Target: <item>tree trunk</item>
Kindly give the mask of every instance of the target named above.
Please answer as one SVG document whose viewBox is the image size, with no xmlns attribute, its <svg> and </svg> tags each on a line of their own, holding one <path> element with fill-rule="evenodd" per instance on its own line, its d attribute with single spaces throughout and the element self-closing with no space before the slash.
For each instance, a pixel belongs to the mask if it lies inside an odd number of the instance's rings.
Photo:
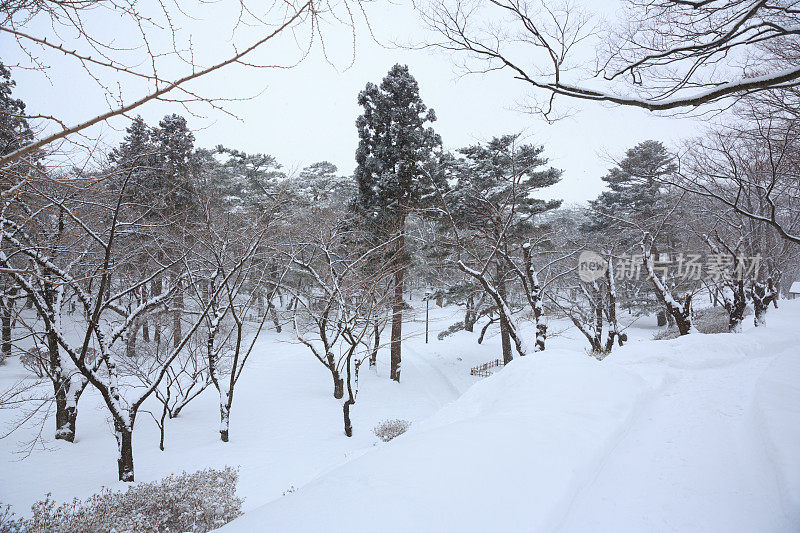
<svg viewBox="0 0 800 533">
<path fill-rule="evenodd" d="M 277 312 L 274 305 L 270 301 L 269 307 L 270 313 L 275 329 L 277 333 L 281 333 L 282 329 Z"/>
<path fill-rule="evenodd" d="M 16 293 L 16 289 L 11 288 L 8 292 L 7 296 L 3 297 L 3 301 L 0 307 L 2 310 L 2 349 L 0 357 L 0 363 L 7 358 L 11 356 L 12 352 L 13 315 L 14 303 L 13 298 Z"/>
<path fill-rule="evenodd" d="M 402 322 L 403 308 L 403 287 L 405 264 L 404 228 L 405 224 L 404 216 L 401 216 L 398 230 L 400 233 L 398 238 L 396 264 L 396 269 L 394 275 L 394 292 L 390 350 L 390 379 L 400 382 L 401 361 Z"/>
<path fill-rule="evenodd" d="M 157 314 L 154 318 L 154 333 L 153 340 L 156 345 L 160 345 L 161 339 L 161 334 L 159 320 Z M 151 285 L 151 289 L 150 294 L 154 296 L 161 294 L 161 283 L 160 278 L 152 279 Z"/>
<path fill-rule="evenodd" d="M 126 357 L 131 360 L 135 359 L 136 351 L 136 347 L 138 327 L 134 323 L 129 329 L 129 335 L 126 342 Z"/>
<path fill-rule="evenodd" d="M 53 383 L 56 408 L 56 414 L 55 421 L 56 425 L 55 438 L 59 440 L 65 440 L 72 443 L 74 439 L 74 434 L 69 436 L 69 417 L 67 413 L 67 396 L 69 384 L 62 376 L 58 375 L 53 377 Z"/>
<path fill-rule="evenodd" d="M 331 370 L 332 375 L 334 383 L 334 391 L 333 395 L 335 399 L 342 399 L 344 394 L 344 386 L 343 379 L 339 375 L 338 371 L 334 370 Z"/>
<path fill-rule="evenodd" d="M 658 327 L 662 327 L 667 325 L 667 315 L 665 311 L 663 310 L 659 310 L 657 314 L 657 325 Z"/>
<path fill-rule="evenodd" d="M 66 388 L 64 402 L 64 411 L 62 415 L 62 425 L 57 428 L 56 438 L 70 442 L 74 442 L 76 431 L 76 425 L 78 410 L 78 402 L 80 397 L 88 384 L 88 380 L 79 373 L 70 379 L 65 381 Z"/>
<path fill-rule="evenodd" d="M 150 336 L 149 325 L 145 314 L 141 320 L 142 333 L 143 341 L 149 343 L 150 341 Z M 146 284 L 141 287 L 142 301 L 146 301 L 148 297 L 147 288 Z"/>
<path fill-rule="evenodd" d="M 333 394 L 335 399 L 342 399 L 344 394 L 344 386 L 343 379 L 336 367 L 336 362 L 332 353 L 330 352 L 326 353 L 327 365 L 331 373 L 334 385 L 334 390 Z"/>
<path fill-rule="evenodd" d="M 178 287 L 175 293 L 175 308 L 173 312 L 173 346 L 177 348 L 179 346 L 182 339 L 181 322 L 183 303 L 183 295 L 180 281 L 177 282 Z"/>
<path fill-rule="evenodd" d="M 744 288 L 744 284 L 743 280 L 739 280 L 732 288 L 733 290 L 733 301 L 727 303 L 726 307 L 727 307 L 729 314 L 729 332 L 740 332 L 747 303 Z"/>
<path fill-rule="evenodd" d="M 464 321 L 464 330 L 470 332 L 474 332 L 474 325 L 476 321 L 476 314 L 474 296 L 475 295 L 471 294 L 467 297 L 466 304 L 466 309 Z"/>
<path fill-rule="evenodd" d="M 225 394 L 220 393 L 220 437 L 222 442 L 229 442 L 229 427 L 230 407 L 228 404 L 228 399 Z"/>
<path fill-rule="evenodd" d="M 352 436 L 352 425 L 350 417 L 350 406 L 355 402 L 349 398 L 348 400 L 344 402 L 343 407 L 344 428 L 345 434 L 348 438 Z"/>
<path fill-rule="evenodd" d="M 12 350 L 12 322 L 11 311 L 4 306 L 2 320 L 2 355 L 0 358 L 0 362 L 11 356 Z"/>
<path fill-rule="evenodd" d="M 513 359 L 510 336 L 508 323 L 505 314 L 501 312 L 500 315 L 500 327 L 502 352 L 504 364 L 510 363 Z M 505 274 L 505 269 L 498 263 L 496 272 L 497 276 L 497 291 L 503 301 L 507 301 L 506 297 Z"/>
<path fill-rule="evenodd" d="M 50 373 L 54 389 L 54 394 L 56 406 L 56 414 L 55 421 L 56 425 L 55 438 L 59 440 L 74 441 L 74 433 L 70 434 L 69 430 L 70 424 L 70 416 L 67 411 L 68 395 L 70 387 L 70 381 L 63 376 L 58 342 L 54 332 L 47 333 Z"/>
<path fill-rule="evenodd" d="M 376 367 L 377 358 L 377 354 L 379 350 L 380 344 L 381 330 L 380 330 L 378 321 L 376 320 L 373 325 L 373 348 L 369 360 L 369 367 Z"/>
<path fill-rule="evenodd" d="M 164 451 L 165 449 L 164 443 L 165 439 L 165 424 L 168 412 L 168 406 L 165 401 L 162 408 L 162 412 L 159 425 L 160 435 L 159 447 L 160 451 Z"/>
<path fill-rule="evenodd" d="M 115 434 L 118 445 L 118 477 L 119 481 L 130 482 L 134 482 L 134 471 L 132 445 L 132 429 L 119 421 L 115 421 Z"/>
<path fill-rule="evenodd" d="M 600 354 L 603 350 L 602 342 L 603 324 L 602 294 L 597 293 L 598 302 L 595 306 L 595 323 L 592 344 L 593 352 Z"/>
</svg>

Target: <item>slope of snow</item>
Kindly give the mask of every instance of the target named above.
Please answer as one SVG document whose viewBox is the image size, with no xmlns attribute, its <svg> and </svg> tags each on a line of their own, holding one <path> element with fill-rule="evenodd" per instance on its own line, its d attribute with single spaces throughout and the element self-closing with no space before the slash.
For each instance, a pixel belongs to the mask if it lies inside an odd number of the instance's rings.
<svg viewBox="0 0 800 533">
<path fill-rule="evenodd" d="M 388 380 L 388 350 L 381 351 L 377 370 L 362 370 L 357 404 L 353 407 L 354 437 L 343 436 L 340 402 L 332 398 L 331 375 L 286 333 L 268 332 L 260 342 L 239 383 L 231 416 L 231 443 L 219 443 L 216 391 L 207 391 L 167 425 L 166 452 L 158 451 L 158 431 L 148 413 L 140 413 L 134 436 L 134 461 L 137 481 L 151 481 L 179 471 L 230 465 L 240 467 L 238 494 L 245 498 L 245 516 L 229 525 L 229 531 L 273 530 L 284 531 L 454 531 L 797 531 L 800 523 L 800 335 L 800 303 L 781 301 L 781 309 L 769 311 L 767 328 L 751 328 L 739 335 L 696 335 L 669 341 L 651 341 L 655 320 L 640 319 L 627 332 L 631 342 L 601 362 L 586 356 L 584 338 L 567 324 L 551 321 L 547 352 L 514 362 L 488 379 L 470 376 L 468 368 L 500 357 L 500 340 L 492 329 L 482 345 L 475 344 L 478 333 L 459 332 L 439 342 L 435 334 L 461 318 L 461 309 L 431 307 L 431 342 L 424 344 L 424 305 L 417 304 L 404 329 L 402 383 Z M 0 441 L 0 500 L 22 515 L 49 491 L 57 501 L 92 495 L 103 485 L 124 488 L 116 479 L 116 446 L 106 414 L 96 393 L 89 388 L 80 401 L 76 444 L 54 441 L 52 413 L 44 423 L 40 441 L 29 451 L 25 443 L 39 436 L 39 427 L 31 424 Z M 370 430 L 387 417 L 412 420 L 411 431 L 389 443 L 380 443 Z M 26 376 L 15 357 L 0 369 L 0 389 Z M 19 413 L 0 409 L 0 429 L 6 430 Z M 145 408 L 158 412 L 152 401 Z"/>
<path fill-rule="evenodd" d="M 742 334 L 696 335 L 669 341 L 632 343 L 600 363 L 577 350 L 552 350 L 509 364 L 503 371 L 473 386 L 460 398 L 398 438 L 331 471 L 298 490 L 249 513 L 225 527 L 227 531 L 277 530 L 316 531 L 444 531 L 796 531 L 800 522 L 800 334 L 796 327 L 800 306 L 786 301 L 780 310 L 770 312 L 768 328 L 751 329 Z"/>
</svg>

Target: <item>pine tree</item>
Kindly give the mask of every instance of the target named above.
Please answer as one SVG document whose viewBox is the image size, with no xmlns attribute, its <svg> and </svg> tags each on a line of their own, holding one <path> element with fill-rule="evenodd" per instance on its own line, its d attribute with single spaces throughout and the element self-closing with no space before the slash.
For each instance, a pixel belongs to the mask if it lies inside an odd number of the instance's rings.
<svg viewBox="0 0 800 533">
<path fill-rule="evenodd" d="M 609 170 L 608 174 L 602 178 L 610 190 L 604 192 L 595 200 L 590 203 L 594 214 L 590 229 L 619 229 L 627 226 L 619 220 L 627 220 L 643 226 L 660 213 L 663 201 L 659 179 L 674 172 L 676 168 L 672 157 L 660 141 L 647 140 L 628 150 L 624 159 L 615 167 Z"/>
<path fill-rule="evenodd" d="M 403 297 L 403 280 L 407 263 L 404 234 L 407 216 L 411 210 L 422 206 L 430 194 L 432 184 L 424 174 L 425 163 L 430 160 L 434 149 L 442 143 L 440 137 L 426 124 L 436 120 L 434 111 L 427 108 L 420 97 L 418 85 L 406 66 L 397 64 L 391 69 L 378 87 L 370 82 L 359 95 L 358 102 L 365 110 L 356 123 L 360 140 L 356 155 L 357 166 L 355 174 L 359 189 L 357 206 L 376 234 L 386 238 L 394 238 L 394 289 L 391 342 L 391 379 L 399 381 L 400 377 Z"/>
<path fill-rule="evenodd" d="M 347 202 L 352 200 L 354 193 L 352 179 L 339 175 L 337 166 L 327 161 L 321 161 L 304 168 L 291 183 L 292 194 L 301 205 L 311 207 L 312 211 Z"/>
<path fill-rule="evenodd" d="M 279 183 L 286 176 L 277 160 L 271 155 L 259 153 L 249 154 L 238 150 L 217 146 L 216 152 L 226 158 L 223 167 L 226 175 L 224 180 L 219 185 L 221 191 L 227 198 L 232 208 L 245 210 L 254 213 L 257 217 L 269 206 L 274 203 L 278 193 Z"/>
<path fill-rule="evenodd" d="M 449 210 L 458 224 L 475 231 L 476 236 L 483 237 L 491 249 L 500 244 L 523 240 L 536 229 L 535 216 L 557 208 L 562 204 L 560 200 L 545 201 L 531 196 L 534 191 L 554 184 L 561 180 L 562 171 L 554 168 L 544 168 L 548 160 L 542 156 L 544 148 L 540 146 L 516 144 L 520 135 L 515 134 L 492 138 L 488 143 L 462 148 L 458 152 L 463 156 L 453 163 L 453 174 L 456 178 L 456 184 L 451 193 Z M 506 299 L 506 281 L 508 266 L 501 256 L 494 257 L 497 290 L 501 298 Z M 512 358 L 511 340 L 505 316 L 500 314 L 501 337 L 504 360 L 507 364 Z"/>
<path fill-rule="evenodd" d="M 676 166 L 672 156 L 661 142 L 648 139 L 627 150 L 625 157 L 602 178 L 609 188 L 590 204 L 591 208 L 590 220 L 583 228 L 606 235 L 614 242 L 635 250 L 639 247 L 643 230 L 654 234 L 652 253 L 654 260 L 658 261 L 661 253 L 674 247 L 673 236 L 677 233 L 669 229 L 669 220 L 665 219 L 670 207 L 660 179 L 676 171 Z M 657 301 L 650 289 L 640 290 L 638 280 L 620 283 L 622 294 L 638 295 L 627 303 L 640 312 L 650 312 Z M 668 316 L 662 309 L 658 314 L 658 325 L 666 325 Z"/>
</svg>

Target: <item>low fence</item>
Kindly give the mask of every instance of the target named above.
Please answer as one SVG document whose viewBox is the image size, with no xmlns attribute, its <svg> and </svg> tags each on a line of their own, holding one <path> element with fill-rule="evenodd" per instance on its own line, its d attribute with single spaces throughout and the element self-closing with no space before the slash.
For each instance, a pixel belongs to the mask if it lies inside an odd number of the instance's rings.
<svg viewBox="0 0 800 533">
<path fill-rule="evenodd" d="M 502 366 L 503 364 L 502 360 L 498 359 L 470 368 L 470 375 L 478 376 L 483 377 L 487 377 L 492 374 L 491 368 L 493 368 Z"/>
</svg>

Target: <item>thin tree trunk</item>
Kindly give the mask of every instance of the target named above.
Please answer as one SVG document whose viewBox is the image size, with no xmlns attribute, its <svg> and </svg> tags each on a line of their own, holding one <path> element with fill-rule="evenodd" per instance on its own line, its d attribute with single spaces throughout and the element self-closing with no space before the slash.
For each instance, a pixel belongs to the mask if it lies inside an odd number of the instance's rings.
<svg viewBox="0 0 800 533">
<path fill-rule="evenodd" d="M 229 399 L 227 395 L 221 391 L 220 394 L 220 437 L 222 442 L 229 442 L 229 428 L 230 410 Z"/>
<path fill-rule="evenodd" d="M 165 422 L 167 417 L 168 411 L 167 402 L 165 401 L 163 405 L 162 412 L 159 425 L 160 435 L 159 447 L 160 451 L 164 451 L 165 449 L 164 443 L 165 439 Z"/>
<path fill-rule="evenodd" d="M 405 219 L 404 215 L 401 215 L 398 231 L 400 232 L 397 245 L 396 268 L 394 275 L 394 293 L 391 336 L 390 351 L 390 379 L 400 382 L 401 364 L 402 318 L 403 314 L 403 287 L 405 264 L 405 245 L 404 241 Z"/>
<path fill-rule="evenodd" d="M 369 367 L 375 367 L 377 360 L 377 355 L 380 346 L 381 330 L 380 331 L 378 320 L 376 320 L 373 325 L 373 348 L 369 360 Z"/>
<path fill-rule="evenodd" d="M 465 316 L 464 321 L 464 330 L 470 332 L 474 332 L 474 326 L 476 319 L 476 315 L 474 294 L 470 294 L 467 298 L 465 306 L 466 306 Z"/>
<path fill-rule="evenodd" d="M 327 365 L 331 373 L 334 385 L 334 390 L 333 395 L 335 399 L 339 399 L 343 398 L 344 392 L 344 385 L 343 380 L 339 372 L 336 367 L 336 363 L 333 354 L 330 352 L 326 353 Z"/>
<path fill-rule="evenodd" d="M 0 359 L 0 363 L 7 358 L 11 356 L 12 352 L 13 319 L 14 303 L 13 299 L 16 294 L 16 288 L 11 288 L 4 297 L 0 307 L 2 311 L 2 349 Z"/>
<path fill-rule="evenodd" d="M 149 344 L 150 340 L 150 335 L 149 324 L 145 314 L 141 320 L 142 333 L 143 341 Z M 141 287 L 142 301 L 146 301 L 148 297 L 146 284 Z"/>
<path fill-rule="evenodd" d="M 595 325 L 592 343 L 594 351 L 599 354 L 603 349 L 602 343 L 603 323 L 603 317 L 602 294 L 598 293 L 597 296 L 597 300 L 594 311 L 595 311 Z"/>
<path fill-rule="evenodd" d="M 173 312 L 173 347 L 179 347 L 182 338 L 181 322 L 183 303 L 183 294 L 180 281 L 176 281 L 178 287 L 175 293 L 175 308 Z"/>
<path fill-rule="evenodd" d="M 0 357 L 0 362 L 11 356 L 12 350 L 12 323 L 11 310 L 7 307 L 3 305 L 2 328 L 2 357 Z"/>
<path fill-rule="evenodd" d="M 161 333 L 159 319 L 157 315 L 154 319 L 154 333 L 153 340 L 156 345 L 160 345 L 161 339 Z M 154 278 L 151 283 L 151 289 L 150 293 L 153 297 L 161 293 L 161 283 L 160 278 Z"/>
</svg>

